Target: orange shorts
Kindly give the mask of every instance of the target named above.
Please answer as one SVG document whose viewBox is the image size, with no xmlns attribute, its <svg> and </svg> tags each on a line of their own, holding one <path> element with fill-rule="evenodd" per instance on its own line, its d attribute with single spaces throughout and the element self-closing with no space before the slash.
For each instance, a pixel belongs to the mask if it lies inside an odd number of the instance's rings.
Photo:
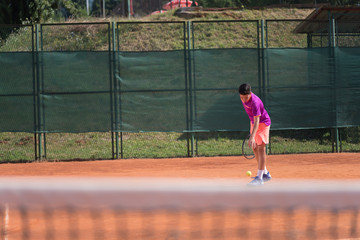
<svg viewBox="0 0 360 240">
<path fill-rule="evenodd" d="M 257 145 L 267 144 L 269 143 L 270 125 L 268 126 L 264 123 L 260 123 L 257 131 L 255 137 L 255 141 Z M 253 124 L 251 123 L 250 133 L 252 133 L 253 129 Z"/>
</svg>

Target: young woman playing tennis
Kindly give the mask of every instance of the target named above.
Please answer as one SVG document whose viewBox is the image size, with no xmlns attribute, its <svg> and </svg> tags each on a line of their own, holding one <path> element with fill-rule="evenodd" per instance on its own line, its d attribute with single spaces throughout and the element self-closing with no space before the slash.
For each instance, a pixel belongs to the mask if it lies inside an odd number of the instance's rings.
<svg viewBox="0 0 360 240">
<path fill-rule="evenodd" d="M 271 180 L 271 176 L 266 167 L 266 146 L 269 142 L 269 136 L 271 121 L 270 117 L 266 110 L 265 111 L 264 105 L 260 98 L 251 92 L 251 87 L 248 83 L 240 85 L 239 90 L 240 98 L 245 110 L 249 117 L 250 121 L 250 134 L 249 145 L 253 150 L 258 166 L 258 170 L 257 175 L 248 185 L 252 186 L 263 185 L 267 181 Z"/>
</svg>

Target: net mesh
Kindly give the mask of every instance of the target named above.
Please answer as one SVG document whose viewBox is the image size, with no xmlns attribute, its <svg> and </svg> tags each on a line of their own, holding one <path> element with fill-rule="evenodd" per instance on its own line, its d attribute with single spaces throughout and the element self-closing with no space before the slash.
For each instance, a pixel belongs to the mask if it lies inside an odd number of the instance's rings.
<svg viewBox="0 0 360 240">
<path fill-rule="evenodd" d="M 217 180 L 203 179 L 199 180 L 187 179 L 144 179 L 62 178 L 42 179 L 38 178 L 8 179 L 2 178 L 0 185 L 0 199 L 1 235 L 2 239 L 250 239 L 343 239 L 360 237 L 360 222 L 359 205 L 360 193 L 359 182 L 292 181 L 271 183 L 262 188 L 246 188 L 244 181 L 228 179 Z"/>
</svg>

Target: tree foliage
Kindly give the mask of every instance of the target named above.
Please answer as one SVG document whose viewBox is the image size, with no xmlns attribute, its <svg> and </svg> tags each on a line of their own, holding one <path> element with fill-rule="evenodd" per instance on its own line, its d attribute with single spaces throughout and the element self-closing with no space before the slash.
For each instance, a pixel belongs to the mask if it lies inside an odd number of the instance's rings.
<svg viewBox="0 0 360 240">
<path fill-rule="evenodd" d="M 55 17 L 60 15 L 65 17 L 74 16 L 74 17 L 81 16 L 84 12 L 84 7 L 75 1 L 69 0 L 2 0 L 0 3 L 0 24 L 20 24 L 25 21 L 35 23 L 45 22 Z"/>
<path fill-rule="evenodd" d="M 114 9 L 118 6 L 125 7 L 125 5 L 127 9 L 127 0 L 104 0 L 105 2 L 105 15 L 111 14 Z M 92 11 L 92 15 L 95 16 L 103 16 L 102 8 L 103 6 L 103 0 L 94 0 L 92 6 L 91 5 Z M 137 0 L 133 0 L 133 1 L 134 6 L 137 2 Z M 128 10 L 126 9 L 125 9 L 126 11 Z"/>
<path fill-rule="evenodd" d="M 76 2 L 69 0 L 31 0 L 30 6 L 30 18 L 31 22 L 45 22 L 50 19 L 60 15 L 64 16 L 66 18 L 70 16 L 75 16 L 73 17 L 81 16 L 84 12 L 84 8 Z"/>
<path fill-rule="evenodd" d="M 30 0 L 3 0 L 1 1 L 0 2 L 0 24 L 19 24 L 24 20 L 28 18 L 29 18 L 29 4 Z"/>
</svg>

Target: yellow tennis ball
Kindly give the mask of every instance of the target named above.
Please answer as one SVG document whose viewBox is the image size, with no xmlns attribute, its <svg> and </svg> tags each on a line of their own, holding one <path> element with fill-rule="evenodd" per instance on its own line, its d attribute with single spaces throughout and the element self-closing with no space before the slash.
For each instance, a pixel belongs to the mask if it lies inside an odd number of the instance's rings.
<svg viewBox="0 0 360 240">
<path fill-rule="evenodd" d="M 251 171 L 247 171 L 246 174 L 247 176 L 251 176 L 252 175 Z"/>
</svg>

